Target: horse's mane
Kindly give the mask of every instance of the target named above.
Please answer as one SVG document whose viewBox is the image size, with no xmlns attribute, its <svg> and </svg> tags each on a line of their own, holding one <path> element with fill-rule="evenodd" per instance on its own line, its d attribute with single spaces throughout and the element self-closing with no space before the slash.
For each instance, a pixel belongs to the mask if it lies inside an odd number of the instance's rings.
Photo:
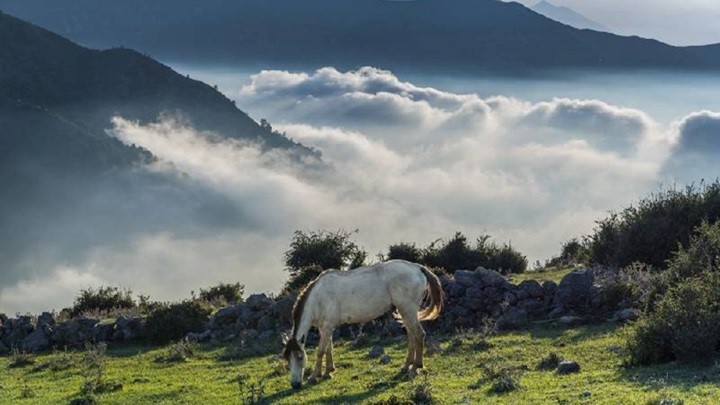
<svg viewBox="0 0 720 405">
<path fill-rule="evenodd" d="M 296 338 L 295 333 L 296 335 L 297 328 L 300 324 L 305 304 L 312 289 L 323 274 L 317 277 L 317 278 L 306 285 L 301 291 L 298 296 L 294 305 L 292 313 L 293 317 L 293 324 L 292 339 Z"/>
</svg>

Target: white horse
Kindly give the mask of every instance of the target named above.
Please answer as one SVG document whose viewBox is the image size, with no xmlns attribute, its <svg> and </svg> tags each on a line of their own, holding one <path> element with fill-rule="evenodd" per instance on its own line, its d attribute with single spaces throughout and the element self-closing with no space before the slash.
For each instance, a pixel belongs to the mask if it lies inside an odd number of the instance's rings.
<svg viewBox="0 0 720 405">
<path fill-rule="evenodd" d="M 293 309 L 293 324 L 292 335 L 284 337 L 284 357 L 288 361 L 291 372 L 291 387 L 301 388 L 306 364 L 305 342 L 311 326 L 318 328 L 320 335 L 315 368 L 309 380 L 316 381 L 321 377 L 322 359 L 326 356 L 326 378 L 335 370 L 332 354 L 332 334 L 336 326 L 345 323 L 364 323 L 384 314 L 394 306 L 402 320 L 408 334 L 408 354 L 401 372 L 407 372 L 412 364 L 415 369 L 422 369 L 425 333 L 419 321 L 436 319 L 442 310 L 444 295 L 438 278 L 422 265 L 400 260 L 394 260 L 348 271 L 327 270 L 310 283 L 299 295 Z M 422 301 L 427 294 L 430 298 L 430 306 L 421 310 Z"/>
</svg>

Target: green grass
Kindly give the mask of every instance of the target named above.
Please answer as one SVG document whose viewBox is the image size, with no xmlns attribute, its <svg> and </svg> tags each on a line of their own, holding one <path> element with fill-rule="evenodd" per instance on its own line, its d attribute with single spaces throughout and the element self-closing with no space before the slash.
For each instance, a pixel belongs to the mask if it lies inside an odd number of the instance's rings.
<svg viewBox="0 0 720 405">
<path fill-rule="evenodd" d="M 584 403 L 602 404 L 647 403 L 663 399 L 684 400 L 686 404 L 703 403 L 720 403 L 720 367 L 694 368 L 672 364 L 656 367 L 626 369 L 621 366 L 624 359 L 617 349 L 623 345 L 623 329 L 608 324 L 568 330 L 549 328 L 491 336 L 488 348 L 474 344 L 472 334 L 446 338 L 440 342 L 440 351 L 427 358 L 425 375 L 435 398 L 444 403 L 527 403 L 531 404 Z M 393 360 L 387 366 L 365 358 L 370 347 L 354 348 L 346 341 L 335 346 L 336 370 L 334 378 L 294 391 L 289 388 L 288 374 L 282 372 L 281 362 L 275 354 L 230 361 L 219 360 L 226 348 L 204 346 L 186 361 L 170 363 L 155 360 L 168 349 L 139 346 L 107 349 L 106 380 L 122 384 L 122 390 L 97 395 L 102 404 L 151 403 L 239 403 L 250 394 L 248 389 L 241 393 L 237 381 L 239 374 L 247 387 L 255 386 L 255 396 L 274 403 L 339 403 L 372 402 L 396 396 L 405 400 L 413 386 L 425 380 L 421 377 L 393 379 L 403 360 L 406 347 L 405 340 L 381 342 Z M 37 356 L 36 365 L 61 357 L 63 363 L 73 363 L 69 368 L 38 367 L 6 368 L 9 359 L 0 359 L 0 403 L 67 403 L 77 396 L 83 381 L 81 363 L 82 351 L 74 354 L 58 353 Z M 550 352 L 556 352 L 566 359 L 580 362 L 581 373 L 561 376 L 552 371 L 537 371 L 536 364 Z M 520 388 L 504 394 L 491 393 L 493 381 L 487 378 L 487 369 L 501 369 L 507 367 L 518 371 Z"/>
<path fill-rule="evenodd" d="M 576 267 L 564 267 L 562 268 L 556 268 L 533 270 L 518 274 L 513 274 L 508 277 L 510 281 L 516 284 L 526 280 L 535 280 L 541 283 L 544 281 L 549 280 L 559 283 L 564 276 L 574 270 Z"/>
</svg>

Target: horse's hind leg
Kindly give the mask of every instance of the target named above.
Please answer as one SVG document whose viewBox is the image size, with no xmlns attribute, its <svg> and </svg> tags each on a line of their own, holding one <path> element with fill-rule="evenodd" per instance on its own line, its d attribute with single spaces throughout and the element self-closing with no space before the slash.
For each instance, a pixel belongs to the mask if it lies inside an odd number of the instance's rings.
<svg viewBox="0 0 720 405">
<path fill-rule="evenodd" d="M 401 313 L 404 324 L 408 334 L 408 339 L 409 351 L 407 360 L 404 368 L 408 368 L 412 363 L 415 369 L 420 369 L 424 368 L 423 361 L 424 342 L 425 334 L 417 315 L 417 311 L 413 310 L 411 311 L 405 311 Z"/>
<path fill-rule="evenodd" d="M 408 352 L 405 363 L 401 369 L 401 373 L 406 373 L 414 361 L 416 356 L 415 352 L 416 348 L 416 344 L 415 329 L 409 327 L 409 322 L 412 317 L 412 315 L 405 312 L 400 312 L 401 317 L 404 325 L 405 325 L 408 338 Z M 417 316 L 414 317 L 417 318 Z"/>
<path fill-rule="evenodd" d="M 324 375 L 329 378 L 332 376 L 331 374 L 335 369 L 333 358 L 333 349 L 332 334 L 331 330 L 328 339 L 328 344 L 325 355 L 326 357 L 326 370 Z"/>
</svg>

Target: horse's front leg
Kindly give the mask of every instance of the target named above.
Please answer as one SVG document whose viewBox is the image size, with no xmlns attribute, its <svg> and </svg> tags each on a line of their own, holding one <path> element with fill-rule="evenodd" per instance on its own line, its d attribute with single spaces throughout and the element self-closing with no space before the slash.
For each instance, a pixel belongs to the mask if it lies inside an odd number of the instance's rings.
<svg viewBox="0 0 720 405">
<path fill-rule="evenodd" d="M 317 382 L 320 378 L 322 374 L 322 359 L 325 352 L 327 348 L 328 335 L 324 330 L 320 330 L 320 340 L 318 345 L 316 362 L 314 370 L 308 380 L 311 382 Z"/>
<path fill-rule="evenodd" d="M 328 344 L 325 355 L 326 357 L 326 368 L 325 377 L 331 378 L 332 377 L 331 373 L 336 370 L 335 369 L 333 358 L 333 348 L 332 335 L 332 331 L 329 331 Z"/>
</svg>

